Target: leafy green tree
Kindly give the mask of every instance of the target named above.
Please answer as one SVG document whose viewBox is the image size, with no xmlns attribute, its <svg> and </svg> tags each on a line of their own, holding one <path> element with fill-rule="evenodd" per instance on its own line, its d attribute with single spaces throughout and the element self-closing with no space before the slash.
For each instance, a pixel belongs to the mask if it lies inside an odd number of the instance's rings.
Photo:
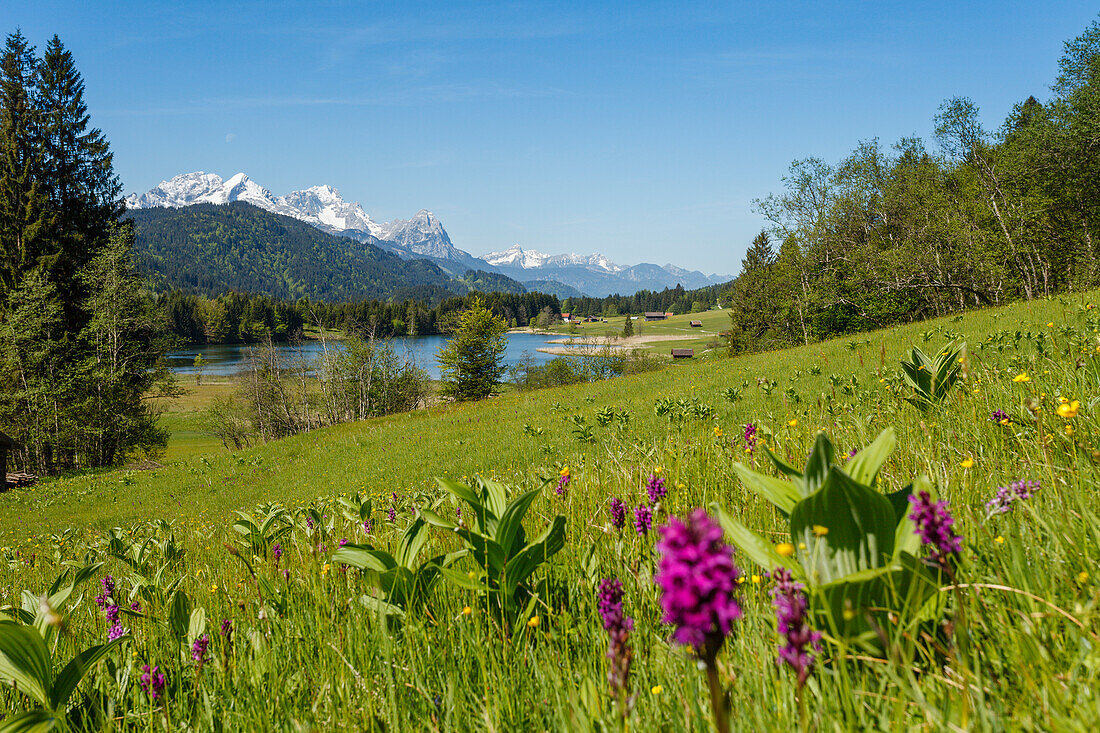
<svg viewBox="0 0 1100 733">
<path fill-rule="evenodd" d="M 163 311 L 158 308 L 133 266 L 131 251 L 133 235 L 129 226 L 112 230 L 107 244 L 80 273 L 79 277 L 89 294 L 85 304 L 89 322 L 80 335 L 88 350 L 78 373 L 88 381 L 77 406 L 82 418 L 78 443 L 87 465 L 109 465 L 136 448 L 149 453 L 159 452 L 166 444 L 167 432 L 157 425 L 158 412 L 147 398 L 151 395 L 166 396 L 176 393 L 176 384 L 162 358 L 169 345 Z"/>
<path fill-rule="evenodd" d="M 501 318 L 496 316 L 483 303 L 481 297 L 475 297 L 469 308 L 460 315 L 455 332 L 445 347 L 441 349 L 437 357 L 443 377 L 442 395 L 461 401 L 482 399 L 489 396 L 498 390 L 505 371 L 503 357 L 506 347 L 507 323 Z"/>
<path fill-rule="evenodd" d="M 623 338 L 627 338 L 634 336 L 633 317 L 628 314 L 625 321 L 622 333 Z"/>
</svg>

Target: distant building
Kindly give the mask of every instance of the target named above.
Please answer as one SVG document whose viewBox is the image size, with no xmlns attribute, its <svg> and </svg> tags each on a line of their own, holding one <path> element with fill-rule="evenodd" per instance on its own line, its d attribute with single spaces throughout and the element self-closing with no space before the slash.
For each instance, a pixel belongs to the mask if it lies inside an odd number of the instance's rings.
<svg viewBox="0 0 1100 733">
<path fill-rule="evenodd" d="M 702 322 L 697 320 L 694 320 L 690 321 L 690 327 L 702 327 Z"/>
<path fill-rule="evenodd" d="M 671 351 L 672 358 L 693 358 L 694 354 L 694 349 L 682 348 L 678 349 L 674 347 Z"/>
<path fill-rule="evenodd" d="M 643 315 L 646 321 L 650 321 L 665 320 L 670 314 L 663 312 L 647 312 Z"/>
</svg>

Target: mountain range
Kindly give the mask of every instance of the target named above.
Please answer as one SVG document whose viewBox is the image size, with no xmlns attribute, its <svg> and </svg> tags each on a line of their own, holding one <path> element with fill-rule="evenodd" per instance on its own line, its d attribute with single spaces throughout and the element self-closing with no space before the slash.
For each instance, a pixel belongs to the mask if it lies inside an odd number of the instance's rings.
<svg viewBox="0 0 1100 733">
<path fill-rule="evenodd" d="M 478 258 L 455 246 L 439 219 L 430 211 L 422 209 L 409 219 L 378 224 L 358 202 L 346 202 L 336 188 L 320 185 L 277 196 L 241 172 L 225 180 L 216 174 L 199 171 L 175 176 L 143 194 L 134 194 L 125 199 L 128 209 L 180 208 L 200 204 L 224 204 L 244 202 L 273 213 L 298 219 L 326 232 L 378 247 L 406 260 L 420 259 L 429 260 L 451 276 L 461 276 L 469 270 L 499 273 L 525 284 L 528 289 L 554 293 L 560 297 L 573 297 L 581 294 L 601 297 L 615 293 L 632 293 L 642 289 L 659 290 L 679 284 L 689 289 L 726 281 L 732 278 L 683 269 L 670 264 L 662 266 L 647 263 L 631 266 L 618 265 L 601 254 L 583 255 L 572 254 L 550 255 L 516 246 Z"/>
</svg>

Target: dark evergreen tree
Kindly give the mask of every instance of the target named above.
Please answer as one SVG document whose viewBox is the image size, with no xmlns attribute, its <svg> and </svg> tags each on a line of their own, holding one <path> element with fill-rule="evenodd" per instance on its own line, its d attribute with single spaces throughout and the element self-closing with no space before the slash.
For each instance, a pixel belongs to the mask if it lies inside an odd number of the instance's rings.
<svg viewBox="0 0 1100 733">
<path fill-rule="evenodd" d="M 50 221 L 42 178 L 43 157 L 40 133 L 41 116 L 36 105 L 34 85 L 36 64 L 34 50 L 19 31 L 8 36 L 0 63 L 0 287 L 3 295 L 18 285 L 24 274 L 38 265 L 39 257 L 43 254 Z"/>
<path fill-rule="evenodd" d="M 80 328 L 84 315 L 81 307 L 87 295 L 77 274 L 106 246 L 107 238 L 123 211 L 121 183 L 113 171 L 113 157 L 108 143 L 101 130 L 89 127 L 90 119 L 84 99 L 84 83 L 71 55 L 55 35 L 48 43 L 35 75 L 36 104 L 40 118 L 40 139 L 43 156 L 41 177 L 53 216 L 48 236 L 51 244 L 48 263 L 64 302 L 67 324 L 72 328 Z"/>
</svg>

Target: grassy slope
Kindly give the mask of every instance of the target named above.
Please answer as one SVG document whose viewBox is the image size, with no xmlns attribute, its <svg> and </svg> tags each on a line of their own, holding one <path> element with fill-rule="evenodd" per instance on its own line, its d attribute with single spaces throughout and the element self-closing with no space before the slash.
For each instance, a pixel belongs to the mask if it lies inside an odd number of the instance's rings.
<svg viewBox="0 0 1100 733">
<path fill-rule="evenodd" d="M 241 453 L 186 457 L 155 472 L 116 471 L 57 481 L 0 497 L 0 544 L 27 538 L 39 561 L 32 566 L 10 555 L 0 569 L 0 605 L 18 600 L 14 589 L 46 587 L 58 571 L 55 558 L 83 556 L 97 536 L 83 531 L 58 543 L 42 535 L 47 529 L 103 527 L 165 517 L 188 552 L 173 573 L 209 619 L 232 619 L 237 641 L 228 664 L 212 661 L 197 679 L 194 666 L 161 625 L 128 617 L 136 638 L 120 663 L 121 684 L 103 664 L 92 686 L 138 717 L 148 713 L 148 701 L 134 682 L 140 663 L 163 664 L 171 682 L 171 721 L 198 729 L 445 730 L 584 730 L 616 728 L 606 693 L 606 637 L 592 603 L 594 578 L 617 576 L 624 581 L 627 613 L 634 617 L 632 684 L 638 695 L 631 730 L 709 730 L 705 683 L 694 662 L 669 644 L 651 578 L 653 538 L 607 531 L 607 497 L 639 502 L 645 476 L 660 465 L 671 489 L 661 508 L 678 515 L 714 500 L 778 542 L 783 536 L 777 514 L 741 488 L 729 468 L 734 460 L 753 461 L 742 449 L 740 426 L 750 420 L 771 430 L 768 443 L 794 459 L 804 457 L 818 428 L 828 428 L 841 452 L 864 444 L 887 424 L 898 430 L 898 449 L 883 469 L 884 489 L 897 488 L 919 472 L 930 474 L 951 504 L 966 542 L 960 578 L 982 585 L 960 594 L 979 663 L 918 659 L 922 674 L 883 659 L 833 661 L 815 672 L 804 692 L 813 729 L 1095 729 L 1100 717 L 1094 690 L 1100 683 L 1100 616 L 1097 612 L 1097 461 L 1098 335 L 1080 312 L 1083 296 L 1065 302 L 1030 303 L 776 353 L 688 364 L 660 372 L 333 427 Z M 568 461 L 575 477 L 565 498 L 545 490 L 525 522 L 535 532 L 556 512 L 568 517 L 568 538 L 549 575 L 560 585 L 538 609 L 541 624 L 506 642 L 469 591 L 444 583 L 431 596 L 429 610 L 411 614 L 399 631 L 376 622 L 356 600 L 366 587 L 357 573 L 341 573 L 304 538 L 285 539 L 287 577 L 262 563 L 256 566 L 290 601 L 285 615 L 258 621 L 255 589 L 243 567 L 222 549 L 234 509 L 273 499 L 295 504 L 364 488 L 376 497 L 372 541 L 392 550 L 420 490 L 437 497 L 430 478 L 479 471 L 530 486 Z M 738 730 L 792 730 L 800 725 L 791 674 L 773 664 L 777 638 L 767 584 L 743 585 L 744 618 L 721 654 L 721 679 L 728 688 Z M 1069 323 L 1088 339 L 1087 352 L 1038 356 L 1031 338 L 1015 349 L 1011 335 L 970 354 L 967 380 L 942 410 L 925 416 L 902 401 L 875 373 L 882 364 L 893 375 L 899 357 L 915 342 L 929 349 L 960 333 L 974 345 L 999 331 L 1043 333 L 1064 347 Z M 1042 490 L 1010 514 L 985 520 L 984 504 L 999 486 L 1021 477 L 1042 480 Z M 58 655 L 103 639 L 102 611 L 87 601 L 72 612 Z M 654 414 L 655 399 L 694 397 L 716 408 L 717 419 L 669 424 Z M 631 412 L 627 428 L 595 427 L 593 444 L 575 440 L 573 417 L 592 418 L 604 405 Z M 1058 394 L 1083 401 L 1072 439 L 1052 411 Z M 457 548 L 452 534 L 435 531 L 424 557 Z M 25 707 L 17 693 L 0 689 L 0 713 Z M 995 408 L 1008 410 L 1019 422 L 1006 428 L 988 420 Z M 391 490 L 400 493 L 396 526 L 384 520 Z M 105 569 L 129 586 L 126 569 L 113 558 Z M 332 538 L 363 536 L 339 519 Z M 744 398 L 730 405 L 720 394 L 726 387 L 742 388 Z M 1043 406 L 1038 427 L 1028 419 L 1027 399 Z M 756 386 L 759 376 L 779 383 L 769 398 Z M 211 628 L 216 655 L 230 654 Z M 133 530 L 139 539 L 154 531 L 143 525 Z M 971 692 L 963 705 L 959 678 Z M 1024 369 L 1031 381 L 1012 381 Z"/>
<path fill-rule="evenodd" d="M 720 423 L 729 431 L 750 420 L 781 425 L 790 417 L 802 420 L 791 435 L 807 439 L 825 423 L 816 399 L 826 388 L 829 373 L 866 377 L 883 363 L 892 371 L 911 344 L 922 343 L 921 332 L 948 327 L 974 341 L 999 328 L 1041 328 L 1052 319 L 1064 324 L 1069 308 L 1057 302 L 1036 302 L 970 314 L 957 322 L 917 324 L 783 351 L 701 363 L 594 384 L 507 395 L 483 403 L 447 406 L 321 430 L 231 455 L 216 450 L 201 458 L 182 444 L 177 450 L 182 460 L 155 471 L 118 471 L 45 482 L 32 492 L 13 492 L 0 498 L 0 542 L 14 542 L 29 533 L 72 526 L 108 527 L 144 519 L 189 517 L 202 509 L 215 516 L 268 500 L 294 501 L 364 489 L 375 493 L 433 487 L 433 477 L 481 472 L 515 480 L 537 474 L 550 475 L 553 459 L 577 462 L 587 449 L 572 439 L 563 417 L 575 413 L 590 416 L 604 405 L 633 412 L 635 430 L 657 450 L 664 432 L 651 407 L 657 398 L 695 395 L 719 407 Z M 766 376 L 782 386 L 768 399 L 755 386 L 745 390 L 745 399 L 731 407 L 719 397 L 721 390 Z M 903 410 L 900 446 L 919 436 L 920 426 Z M 194 413 L 184 413 L 173 420 L 189 429 L 193 445 L 202 445 Z M 806 399 L 791 406 L 782 392 L 790 386 Z M 973 406 L 976 414 L 990 412 L 995 406 L 978 396 Z M 523 434 L 524 424 L 545 428 L 545 435 L 536 438 Z M 673 320 L 660 326 L 645 325 L 674 334 L 679 325 Z M 814 377 L 806 371 L 812 363 L 820 366 L 824 374 Z M 871 425 L 857 431 L 864 436 L 878 431 Z"/>
</svg>

